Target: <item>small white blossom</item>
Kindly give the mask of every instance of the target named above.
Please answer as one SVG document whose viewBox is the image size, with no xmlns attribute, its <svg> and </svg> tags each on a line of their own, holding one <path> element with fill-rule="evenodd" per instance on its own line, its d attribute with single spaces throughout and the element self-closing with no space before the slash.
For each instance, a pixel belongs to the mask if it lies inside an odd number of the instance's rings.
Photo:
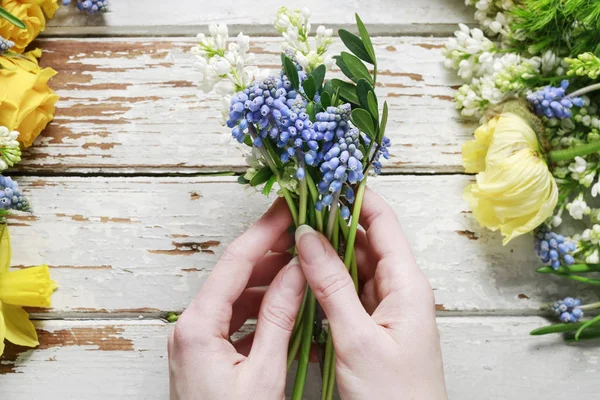
<svg viewBox="0 0 600 400">
<path fill-rule="evenodd" d="M 600 262 L 600 258 L 598 249 L 595 249 L 591 254 L 586 257 L 586 263 L 591 264 L 597 264 Z"/>
<path fill-rule="evenodd" d="M 574 162 L 570 164 L 568 168 L 572 175 L 573 179 L 578 180 L 579 180 L 581 174 L 585 172 L 587 167 L 587 163 L 585 159 L 579 156 L 577 156 L 574 161 Z"/>
<path fill-rule="evenodd" d="M 600 192 L 600 178 L 599 181 L 598 181 L 593 185 L 591 189 L 591 193 L 592 197 L 597 197 L 597 196 Z"/>
<path fill-rule="evenodd" d="M 579 183 L 585 187 L 590 187 L 594 180 L 596 173 L 597 172 L 593 171 L 584 176 L 583 178 L 579 180 Z"/>
<path fill-rule="evenodd" d="M 557 227 L 561 225 L 562 224 L 562 220 L 561 216 L 557 215 L 552 218 L 552 225 L 553 227 Z"/>
<path fill-rule="evenodd" d="M 18 143 L 17 139 L 20 133 L 16 131 L 10 131 L 6 126 L 0 126 L 0 172 L 12 166 L 17 163 L 21 161 L 21 154 L 19 142 Z"/>
<path fill-rule="evenodd" d="M 566 205 L 566 209 L 568 210 L 570 214 L 573 219 L 579 220 L 583 219 L 583 215 L 588 215 L 591 213 L 591 209 L 584 200 L 582 195 L 580 195 L 570 203 Z"/>
</svg>

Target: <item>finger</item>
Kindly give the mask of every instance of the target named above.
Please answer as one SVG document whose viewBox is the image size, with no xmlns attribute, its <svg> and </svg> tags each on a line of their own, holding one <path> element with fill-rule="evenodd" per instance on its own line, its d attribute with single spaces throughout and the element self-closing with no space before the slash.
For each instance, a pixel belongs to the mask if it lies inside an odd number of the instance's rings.
<svg viewBox="0 0 600 400">
<path fill-rule="evenodd" d="M 201 334 L 208 335 L 218 335 L 227 340 L 232 311 L 231 306 L 240 295 L 246 287 L 254 267 L 273 246 L 290 225 L 292 219 L 285 202 L 278 199 L 268 211 L 250 228 L 227 247 L 215 268 L 191 304 L 192 316 L 197 316 L 205 327 Z"/>
<path fill-rule="evenodd" d="M 307 225 L 301 225 L 296 232 L 296 241 L 300 262 L 308 283 L 322 307 L 329 320 L 334 337 L 334 343 L 338 339 L 335 332 L 343 337 L 344 333 L 352 330 L 357 326 L 369 326 L 372 322 L 362 306 L 349 273 L 335 251 L 326 239 Z"/>
<path fill-rule="evenodd" d="M 398 288 L 403 282 L 409 282 L 414 279 L 421 279 L 423 275 L 414 258 L 407 239 L 402 230 L 395 213 L 383 198 L 371 190 L 367 189 L 361 210 L 360 224 L 365 228 L 369 247 L 377 261 L 377 266 L 375 272 L 378 283 L 378 288 L 381 292 L 381 299 Z"/>
<path fill-rule="evenodd" d="M 293 234 L 286 230 L 277 240 L 270 250 L 273 252 L 282 253 L 286 252 L 294 246 L 294 239 Z"/>
<path fill-rule="evenodd" d="M 294 258 L 277 276 L 268 289 L 261 305 L 252 349 L 248 358 L 249 362 L 259 367 L 269 366 L 274 371 L 281 371 L 285 373 L 287 362 L 287 352 L 291 335 L 298 312 L 303 299 L 306 282 L 297 258 Z"/>
<path fill-rule="evenodd" d="M 257 318 L 260 306 L 267 289 L 265 288 L 250 288 L 245 290 L 235 303 L 233 305 L 233 311 L 230 326 L 229 334 L 230 336 L 237 332 L 249 318 Z"/>
<path fill-rule="evenodd" d="M 279 271 L 291 260 L 292 256 L 288 253 L 270 253 L 263 257 L 254 268 L 248 282 L 247 287 L 269 286 Z"/>
</svg>

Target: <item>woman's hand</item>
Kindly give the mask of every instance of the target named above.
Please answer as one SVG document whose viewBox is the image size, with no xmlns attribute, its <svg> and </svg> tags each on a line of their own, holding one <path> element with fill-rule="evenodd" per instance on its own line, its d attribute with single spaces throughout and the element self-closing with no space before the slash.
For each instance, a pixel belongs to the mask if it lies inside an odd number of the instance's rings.
<svg viewBox="0 0 600 400">
<path fill-rule="evenodd" d="M 180 317 L 169 340 L 169 359 L 171 399 L 183 400 L 198 399 L 206 400 L 219 399 L 235 400 L 240 399 L 283 400 L 284 396 L 288 344 L 297 314 L 302 301 L 306 281 L 296 258 L 290 262 L 291 256 L 283 252 L 294 244 L 286 230 L 292 221 L 284 201 L 277 201 L 261 219 L 227 248 L 214 270 L 192 303 Z M 231 343 L 230 338 L 248 319 L 259 316 L 256 332 L 241 339 L 235 343 Z M 268 290 L 258 288 L 270 285 Z"/>
<path fill-rule="evenodd" d="M 307 226 L 300 227 L 296 233 L 296 241 L 301 265 L 308 282 L 328 318 L 332 332 L 336 355 L 336 372 L 339 391 L 342 399 L 413 399 L 434 400 L 447 399 L 439 338 L 435 320 L 435 307 L 432 289 L 417 265 L 394 212 L 380 196 L 368 190 L 363 201 L 360 223 L 365 231 L 358 230 L 356 252 L 362 289 L 360 298 L 356 293 L 351 277 L 335 251 L 324 237 Z"/>
</svg>

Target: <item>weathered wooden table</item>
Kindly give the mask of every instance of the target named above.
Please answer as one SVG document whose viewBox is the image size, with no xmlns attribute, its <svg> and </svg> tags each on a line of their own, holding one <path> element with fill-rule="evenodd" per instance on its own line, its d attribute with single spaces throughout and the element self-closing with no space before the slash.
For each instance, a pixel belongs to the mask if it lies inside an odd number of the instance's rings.
<svg viewBox="0 0 600 400">
<path fill-rule="evenodd" d="M 199 289 L 224 247 L 267 208 L 268 200 L 260 196 L 247 197 L 235 177 L 213 176 L 220 172 L 244 170 L 244 160 L 234 146 L 219 145 L 223 129 L 218 123 L 215 97 L 197 94 L 191 49 L 197 31 L 207 31 L 207 23 L 225 21 L 234 35 L 241 29 L 252 36 L 252 49 L 262 67 L 275 68 L 279 46 L 272 24 L 279 1 L 248 2 L 181 0 L 177 2 L 112 0 L 112 12 L 94 20 L 61 8 L 38 44 L 45 50 L 41 63 L 60 72 L 51 82 L 61 97 L 54 121 L 26 154 L 16 174 L 35 208 L 34 215 L 11 218 L 15 267 L 48 263 L 61 288 L 54 294 L 52 310 L 32 310 L 40 334 L 40 349 L 30 350 L 10 346 L 0 362 L 0 395 L 2 399 L 168 399 L 166 339 L 172 327 L 162 319 L 169 311 L 181 311 Z M 548 277 L 535 275 L 531 237 L 523 237 L 503 249 L 499 236 L 478 228 L 461 197 L 463 189 L 472 178 L 462 172 L 460 145 L 472 135 L 475 125 L 462 120 L 454 109 L 453 94 L 460 80 L 443 69 L 441 49 L 458 22 L 471 22 L 472 10 L 465 7 L 462 0 L 376 1 L 304 0 L 313 13 L 313 27 L 321 23 L 333 28 L 353 26 L 353 13 L 358 10 L 373 34 L 382 71 L 378 91 L 391 104 L 388 128 L 393 144 L 391 163 L 385 166 L 386 175 L 373 180 L 371 185 L 391 202 L 412 242 L 416 256 L 435 290 L 448 387 L 451 399 L 552 399 L 591 396 L 597 386 L 600 357 L 595 349 L 564 345 L 558 337 L 529 338 L 528 331 L 546 323 L 541 304 L 585 289 Z"/>
</svg>

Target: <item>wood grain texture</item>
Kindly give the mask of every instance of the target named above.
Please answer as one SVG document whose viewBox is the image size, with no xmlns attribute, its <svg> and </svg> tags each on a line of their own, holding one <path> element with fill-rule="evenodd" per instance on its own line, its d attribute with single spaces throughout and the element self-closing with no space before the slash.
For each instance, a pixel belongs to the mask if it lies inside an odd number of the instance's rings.
<svg viewBox="0 0 600 400">
<path fill-rule="evenodd" d="M 43 398 L 89 400 L 112 398 L 156 400 L 168 398 L 167 337 L 173 326 L 154 320 L 144 321 L 40 321 L 36 323 L 40 333 L 41 347 L 35 351 L 9 346 L 6 356 L 0 359 L 0 384 L 4 398 L 12 400 L 26 400 Z M 449 399 L 480 400 L 485 393 L 485 398 L 497 400 L 529 400 L 535 398 L 555 399 L 574 398 L 595 398 L 599 369 L 599 357 L 592 344 L 565 346 L 558 336 L 536 337 L 526 336 L 529 331 L 548 322 L 538 317 L 438 317 Z M 313 368 L 305 400 L 317 399 L 319 379 Z M 557 371 L 568 371 L 568 384 L 562 379 L 549 379 L 556 375 Z"/>
<path fill-rule="evenodd" d="M 119 173 L 177 172 L 184 173 L 241 170 L 245 162 L 238 146 L 222 143 L 230 137 L 229 130 L 218 123 L 220 108 L 217 94 L 203 94 L 194 86 L 200 75 L 193 67 L 194 58 L 188 51 L 193 44 L 193 39 L 139 39 L 111 39 L 43 40 L 38 43 L 46 51 L 40 63 L 58 70 L 59 74 L 52 80 L 52 86 L 61 97 L 57 105 L 56 117 L 31 149 L 27 151 L 19 168 L 28 173 L 102 172 Z M 374 38 L 380 65 L 378 94 L 391 105 L 387 133 L 393 142 L 392 159 L 385 168 L 386 172 L 463 172 L 460 157 L 461 144 L 471 137 L 476 126 L 463 120 L 455 109 L 453 94 L 460 80 L 443 68 L 441 50 L 445 39 L 416 37 Z M 256 63 L 263 69 L 276 71 L 280 42 L 274 38 L 258 38 L 252 40 L 252 51 L 257 54 Z M 338 42 L 333 51 L 342 50 Z"/>
<path fill-rule="evenodd" d="M 296 3 L 271 0 L 262 1 L 258 7 L 255 3 L 228 0 L 213 4 L 205 1 L 183 0 L 171 4 L 160 0 L 145 0 L 142 7 L 137 0 L 111 1 L 109 13 L 92 17 L 76 12 L 73 7 L 61 7 L 43 35 L 145 35 L 149 36 L 168 35 L 194 35 L 199 31 L 207 31 L 207 24 L 225 22 L 231 27 L 255 35 L 273 35 L 275 31 L 272 25 L 279 6 L 284 5 L 294 9 Z M 391 0 L 372 2 L 367 5 L 357 0 L 330 0 L 324 1 L 306 0 L 301 4 L 312 11 L 311 21 L 314 28 L 321 24 L 333 28 L 346 27 L 355 28 L 354 13 L 358 12 L 367 25 L 372 34 L 445 34 L 454 30 L 458 22 L 472 22 L 473 10 L 466 7 L 463 0 L 421 0 L 417 2 L 410 2 Z"/>
<path fill-rule="evenodd" d="M 53 296 L 54 315 L 65 316 L 85 313 L 158 314 L 162 311 L 182 310 L 197 292 L 226 246 L 267 209 L 270 200 L 259 194 L 249 196 L 233 177 L 127 178 L 56 178 L 22 177 L 20 181 L 35 208 L 35 214 L 12 218 L 13 266 L 29 266 L 47 262 L 61 288 Z M 439 311 L 456 312 L 513 314 L 538 313 L 542 304 L 570 294 L 582 295 L 586 301 L 593 299 L 590 289 L 547 276 L 536 275 L 533 270 L 540 264 L 533 251 L 532 237 L 521 237 L 503 248 L 500 236 L 483 229 L 476 224 L 460 196 L 471 178 L 463 175 L 445 176 L 392 176 L 373 179 L 369 186 L 388 199 L 402 223 L 420 265 L 432 282 Z"/>
</svg>

